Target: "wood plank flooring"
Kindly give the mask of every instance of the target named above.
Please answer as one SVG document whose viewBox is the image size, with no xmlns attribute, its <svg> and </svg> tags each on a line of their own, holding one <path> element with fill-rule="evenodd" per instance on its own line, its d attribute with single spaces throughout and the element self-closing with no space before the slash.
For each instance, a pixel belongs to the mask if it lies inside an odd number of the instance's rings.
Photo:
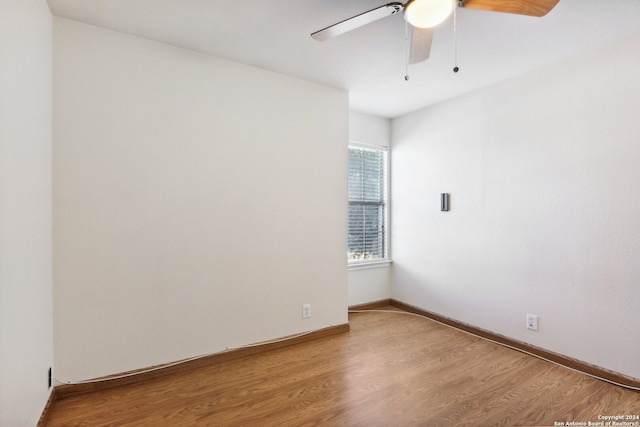
<svg viewBox="0 0 640 427">
<path fill-rule="evenodd" d="M 640 415 L 640 393 L 605 383 L 415 316 L 378 312 L 350 314 L 350 332 L 198 369 L 188 373 L 55 401 L 51 409 L 48 426 L 424 426 L 551 426 L 577 422 L 606 422 L 598 416 Z"/>
</svg>

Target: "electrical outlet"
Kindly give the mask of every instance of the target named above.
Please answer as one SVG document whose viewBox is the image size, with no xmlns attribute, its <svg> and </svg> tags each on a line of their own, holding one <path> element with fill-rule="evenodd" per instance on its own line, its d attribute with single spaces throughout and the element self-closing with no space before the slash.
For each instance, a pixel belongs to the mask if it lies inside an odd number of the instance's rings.
<svg viewBox="0 0 640 427">
<path fill-rule="evenodd" d="M 302 318 L 310 318 L 311 316 L 311 305 L 309 304 L 305 304 L 303 305 L 302 306 Z"/>
<path fill-rule="evenodd" d="M 528 314 L 526 316 L 526 328 L 534 331 L 538 331 L 538 315 Z"/>
</svg>

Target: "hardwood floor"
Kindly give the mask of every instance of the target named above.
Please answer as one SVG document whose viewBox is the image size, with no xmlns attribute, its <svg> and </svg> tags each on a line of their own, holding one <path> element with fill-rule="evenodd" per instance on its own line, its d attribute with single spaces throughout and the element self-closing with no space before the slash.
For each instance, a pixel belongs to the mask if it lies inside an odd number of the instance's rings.
<svg viewBox="0 0 640 427">
<path fill-rule="evenodd" d="M 350 332 L 201 368 L 188 373 L 55 401 L 51 409 L 48 426 L 431 426 L 552 426 L 570 422 L 607 422 L 598 416 L 640 416 L 640 393 L 605 383 L 415 316 L 378 312 L 350 314 Z M 638 419 L 621 419 L 617 421 L 635 423 Z"/>
</svg>

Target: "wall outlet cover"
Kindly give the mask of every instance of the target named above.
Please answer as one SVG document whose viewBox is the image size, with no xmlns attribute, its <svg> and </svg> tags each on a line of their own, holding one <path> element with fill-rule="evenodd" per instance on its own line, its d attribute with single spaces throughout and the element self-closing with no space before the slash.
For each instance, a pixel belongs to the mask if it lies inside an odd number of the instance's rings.
<svg viewBox="0 0 640 427">
<path fill-rule="evenodd" d="M 526 328 L 534 331 L 538 331 L 538 315 L 528 314 L 526 316 Z"/>
</svg>

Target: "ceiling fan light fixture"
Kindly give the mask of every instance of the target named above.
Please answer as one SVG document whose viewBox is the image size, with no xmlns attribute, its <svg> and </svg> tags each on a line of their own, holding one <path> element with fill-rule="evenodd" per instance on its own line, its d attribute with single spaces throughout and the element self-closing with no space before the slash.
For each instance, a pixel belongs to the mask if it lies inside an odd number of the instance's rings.
<svg viewBox="0 0 640 427">
<path fill-rule="evenodd" d="M 451 0 L 410 0 L 405 4 L 404 11 L 404 17 L 412 26 L 422 28 L 428 28 L 436 26 L 444 21 L 451 13 L 453 8 Z"/>
</svg>

